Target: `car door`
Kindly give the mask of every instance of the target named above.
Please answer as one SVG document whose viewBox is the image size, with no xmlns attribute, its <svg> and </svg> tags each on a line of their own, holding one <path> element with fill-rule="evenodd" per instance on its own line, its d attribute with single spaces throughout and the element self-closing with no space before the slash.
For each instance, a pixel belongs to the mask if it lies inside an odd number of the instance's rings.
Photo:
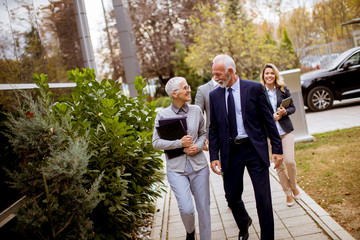
<svg viewBox="0 0 360 240">
<path fill-rule="evenodd" d="M 351 55 L 341 64 L 337 70 L 337 72 L 336 76 L 333 76 L 333 82 L 334 80 L 336 90 L 340 92 L 340 94 L 344 96 L 346 99 L 346 95 L 356 93 L 354 92 L 359 92 L 360 94 L 360 51 L 357 51 Z M 344 65 L 349 62 L 352 64 L 347 68 L 344 68 Z"/>
</svg>

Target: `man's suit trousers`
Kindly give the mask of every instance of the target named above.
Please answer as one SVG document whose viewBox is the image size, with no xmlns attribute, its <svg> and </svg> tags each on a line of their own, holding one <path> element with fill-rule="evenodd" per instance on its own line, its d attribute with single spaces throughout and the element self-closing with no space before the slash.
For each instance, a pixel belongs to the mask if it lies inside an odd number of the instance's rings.
<svg viewBox="0 0 360 240">
<path fill-rule="evenodd" d="M 261 239 L 274 239 L 274 224 L 269 175 L 269 170 L 265 163 L 260 158 L 250 140 L 238 145 L 231 142 L 230 151 L 229 166 L 228 171 L 223 174 L 224 182 L 225 196 L 231 209 L 236 222 L 240 231 L 245 230 L 249 221 L 249 217 L 242 199 L 243 187 L 243 178 L 245 166 L 247 169 L 249 174 L 254 188 L 257 210 L 261 231 Z"/>
</svg>

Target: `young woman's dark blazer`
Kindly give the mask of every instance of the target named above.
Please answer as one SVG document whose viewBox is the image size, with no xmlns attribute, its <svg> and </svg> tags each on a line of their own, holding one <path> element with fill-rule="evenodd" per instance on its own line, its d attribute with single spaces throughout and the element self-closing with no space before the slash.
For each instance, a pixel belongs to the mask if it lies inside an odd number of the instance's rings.
<svg viewBox="0 0 360 240">
<path fill-rule="evenodd" d="M 278 121 L 282 129 L 287 133 L 289 133 L 293 131 L 294 129 L 293 125 L 289 117 L 289 115 L 293 114 L 296 110 L 292 99 L 289 106 L 289 107 L 286 108 L 287 113 L 286 114 L 282 116 L 282 118 Z M 285 92 L 281 91 L 278 87 L 276 91 L 277 101 L 277 108 L 280 107 L 282 100 L 291 96 L 290 92 L 286 86 L 284 88 Z M 273 109 L 272 109 L 268 94 L 267 95 L 267 91 L 265 91 L 265 92 L 267 96 L 267 100 L 270 108 L 273 113 L 274 113 Z"/>
</svg>

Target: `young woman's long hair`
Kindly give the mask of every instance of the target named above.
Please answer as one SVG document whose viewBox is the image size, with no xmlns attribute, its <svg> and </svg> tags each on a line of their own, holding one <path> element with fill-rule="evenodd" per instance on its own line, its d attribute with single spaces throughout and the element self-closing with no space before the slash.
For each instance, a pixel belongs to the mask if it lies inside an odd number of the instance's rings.
<svg viewBox="0 0 360 240">
<path fill-rule="evenodd" d="M 264 87 L 265 86 L 264 73 L 266 68 L 272 68 L 275 74 L 275 86 L 281 90 L 281 91 L 285 92 L 285 88 L 284 90 L 285 84 L 282 77 L 280 75 L 278 70 L 275 65 L 270 63 L 266 63 L 263 68 L 261 74 L 260 79 L 261 77 L 261 83 Z"/>
</svg>

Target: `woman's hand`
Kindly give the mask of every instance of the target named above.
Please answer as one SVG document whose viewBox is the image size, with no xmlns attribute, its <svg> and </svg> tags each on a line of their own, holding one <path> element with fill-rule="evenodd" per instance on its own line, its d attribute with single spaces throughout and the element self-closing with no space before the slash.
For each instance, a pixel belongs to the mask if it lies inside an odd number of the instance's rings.
<svg viewBox="0 0 360 240">
<path fill-rule="evenodd" d="M 192 144 L 188 147 L 184 148 L 184 152 L 188 155 L 194 155 L 198 153 L 198 146 L 194 144 Z"/>
<path fill-rule="evenodd" d="M 277 108 L 277 113 L 276 111 L 273 115 L 275 121 L 277 121 L 281 119 L 283 115 L 284 115 L 288 112 L 286 110 L 283 106 L 279 105 L 281 106 Z"/>
<path fill-rule="evenodd" d="M 181 138 L 182 147 L 186 147 L 185 148 L 189 147 L 193 144 L 193 140 L 191 136 L 190 135 L 186 135 Z"/>
<path fill-rule="evenodd" d="M 287 113 L 286 109 L 282 106 L 280 104 L 280 106 L 277 110 L 278 114 L 279 112 L 280 118 Z"/>
<path fill-rule="evenodd" d="M 279 112 L 275 112 L 273 115 L 274 120 L 277 121 L 281 118 L 281 115 L 280 117 Z"/>
</svg>

